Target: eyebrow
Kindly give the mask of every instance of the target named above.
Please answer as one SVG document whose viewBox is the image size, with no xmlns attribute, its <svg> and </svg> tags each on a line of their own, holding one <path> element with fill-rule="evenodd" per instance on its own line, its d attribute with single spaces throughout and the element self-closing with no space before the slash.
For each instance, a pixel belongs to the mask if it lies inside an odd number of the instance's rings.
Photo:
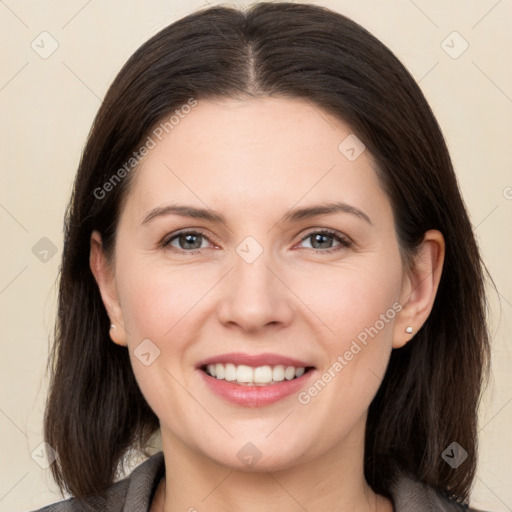
<svg viewBox="0 0 512 512">
<path fill-rule="evenodd" d="M 365 212 L 353 206 L 343 202 L 336 202 L 332 203 L 326 203 L 299 208 L 295 208 L 287 212 L 283 217 L 280 222 L 293 222 L 318 216 L 339 213 L 345 213 L 354 215 L 371 225 L 373 225 L 372 221 Z M 155 218 L 172 214 L 180 216 L 220 223 L 226 223 L 225 217 L 221 214 L 210 209 L 200 208 L 182 205 L 173 204 L 163 207 L 157 207 L 151 210 L 140 224 L 145 225 L 151 222 Z"/>
</svg>

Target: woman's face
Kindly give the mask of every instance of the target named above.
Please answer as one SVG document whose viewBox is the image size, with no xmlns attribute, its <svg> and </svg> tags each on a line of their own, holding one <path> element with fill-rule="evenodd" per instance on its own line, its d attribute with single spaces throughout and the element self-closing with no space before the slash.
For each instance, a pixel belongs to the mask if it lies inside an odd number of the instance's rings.
<svg viewBox="0 0 512 512">
<path fill-rule="evenodd" d="M 407 280 L 402 269 L 390 202 L 378 183 L 371 158 L 345 124 L 307 102 L 295 99 L 268 98 L 246 101 L 201 101 L 166 134 L 164 130 L 142 162 L 120 218 L 115 249 L 113 300 L 110 311 L 119 344 L 127 343 L 135 376 L 149 404 L 160 420 L 164 446 L 178 443 L 198 455 L 234 468 L 245 468 L 257 461 L 258 469 L 283 469 L 362 441 L 367 410 L 383 378 L 391 350 L 408 336 L 399 321 Z M 337 203 L 346 205 L 323 213 L 313 211 Z"/>
</svg>

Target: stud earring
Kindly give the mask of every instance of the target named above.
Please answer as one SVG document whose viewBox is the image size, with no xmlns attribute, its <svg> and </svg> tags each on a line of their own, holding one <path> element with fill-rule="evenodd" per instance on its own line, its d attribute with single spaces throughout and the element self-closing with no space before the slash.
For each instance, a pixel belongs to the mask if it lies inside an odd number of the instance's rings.
<svg viewBox="0 0 512 512">
<path fill-rule="evenodd" d="M 411 334 L 413 333 L 413 328 L 410 326 L 408 326 L 405 330 L 406 333 Z"/>
<path fill-rule="evenodd" d="M 113 324 L 111 324 L 110 327 L 110 329 L 114 329 L 116 326 Z"/>
</svg>

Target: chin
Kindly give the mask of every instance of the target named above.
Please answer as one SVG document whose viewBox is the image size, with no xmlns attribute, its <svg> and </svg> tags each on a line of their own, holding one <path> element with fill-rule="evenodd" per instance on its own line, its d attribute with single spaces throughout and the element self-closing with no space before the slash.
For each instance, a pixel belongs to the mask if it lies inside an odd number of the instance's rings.
<svg viewBox="0 0 512 512">
<path fill-rule="evenodd" d="M 252 472 L 254 473 L 283 471 L 292 468 L 309 460 L 312 456 L 308 457 L 304 452 L 304 442 L 295 442 L 284 447 L 281 441 L 271 442 L 263 436 L 259 442 L 255 437 L 253 441 L 238 442 L 236 441 L 225 446 L 223 451 L 219 451 L 223 448 L 218 446 L 213 454 L 210 449 L 204 455 L 217 464 L 224 466 L 232 470 L 243 472 Z"/>
</svg>

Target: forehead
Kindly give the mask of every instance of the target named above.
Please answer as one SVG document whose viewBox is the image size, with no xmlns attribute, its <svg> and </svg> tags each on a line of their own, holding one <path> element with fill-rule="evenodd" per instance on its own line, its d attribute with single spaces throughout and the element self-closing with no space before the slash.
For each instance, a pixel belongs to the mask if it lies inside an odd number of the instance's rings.
<svg viewBox="0 0 512 512">
<path fill-rule="evenodd" d="M 173 200 L 224 211 L 250 211 L 262 213 L 280 205 L 280 210 L 291 207 L 299 202 L 312 202 L 318 200 L 343 200 L 355 202 L 362 208 L 389 210 L 386 198 L 377 181 L 372 157 L 366 149 L 354 159 L 362 148 L 349 126 L 320 108 L 304 100 L 283 98 L 263 98 L 247 100 L 201 100 L 170 129 L 157 137 L 152 135 L 155 145 L 144 158 L 140 167 L 135 171 L 134 182 L 127 199 L 131 211 L 138 215 L 147 209 Z"/>
</svg>

